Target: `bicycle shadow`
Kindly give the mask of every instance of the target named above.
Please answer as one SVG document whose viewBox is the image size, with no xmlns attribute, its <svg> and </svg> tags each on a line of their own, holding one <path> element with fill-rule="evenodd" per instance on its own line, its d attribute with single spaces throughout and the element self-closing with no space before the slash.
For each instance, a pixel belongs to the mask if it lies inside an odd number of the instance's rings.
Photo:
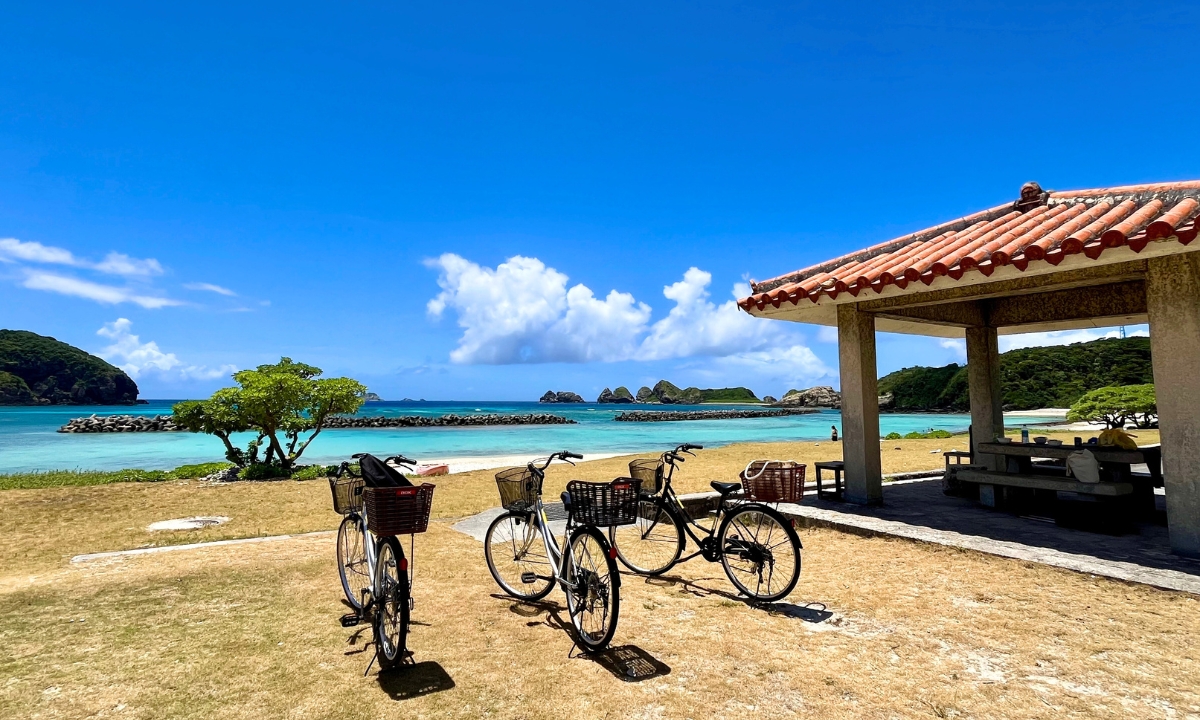
<svg viewBox="0 0 1200 720">
<path fill-rule="evenodd" d="M 636 645 L 625 645 L 610 647 L 602 651 L 590 654 L 584 653 L 577 656 L 594 662 L 609 672 L 615 677 L 625 682 L 639 682 L 670 674 L 671 668 Z"/>
<path fill-rule="evenodd" d="M 389 696 L 393 700 L 406 700 L 451 689 L 457 685 L 439 663 L 432 661 L 424 661 L 413 665 L 401 665 L 388 671 L 378 673 L 377 680 L 379 685 Z"/>
<path fill-rule="evenodd" d="M 678 586 L 685 592 L 697 597 L 717 596 L 743 604 L 752 609 L 765 612 L 774 617 L 783 617 L 802 620 L 814 624 L 822 623 L 833 617 L 833 613 L 829 611 L 824 603 L 810 602 L 802 605 L 788 602 L 759 603 L 735 593 L 712 587 L 701 585 L 700 581 L 714 580 L 718 578 L 701 578 L 697 581 L 677 576 L 662 575 L 655 577 L 645 577 L 646 583 L 657 587 L 673 587 Z"/>
<path fill-rule="evenodd" d="M 509 611 L 523 618 L 535 618 L 545 614 L 546 618 L 541 620 L 526 622 L 527 627 L 534 627 L 544 625 L 553 629 L 563 630 L 573 634 L 573 627 L 563 620 L 560 613 L 566 611 L 565 607 L 553 601 L 537 600 L 517 600 L 509 605 Z M 514 600 L 511 596 L 492 593 L 491 597 L 504 600 Z"/>
</svg>

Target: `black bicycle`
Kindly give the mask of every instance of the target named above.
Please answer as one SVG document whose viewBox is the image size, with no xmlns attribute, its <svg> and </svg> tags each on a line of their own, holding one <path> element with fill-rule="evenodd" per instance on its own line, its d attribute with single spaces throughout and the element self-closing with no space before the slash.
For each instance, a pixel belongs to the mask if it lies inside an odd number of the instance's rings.
<svg viewBox="0 0 1200 720">
<path fill-rule="evenodd" d="M 788 595 L 799 581 L 802 545 L 791 522 L 766 503 L 787 499 L 773 476 L 770 483 L 759 482 L 763 474 L 746 477 L 746 494 L 737 494 L 744 484 L 712 481 L 711 485 L 721 496 L 711 527 L 705 527 L 690 516 L 672 489 L 671 480 L 677 464 L 684 462 L 683 453 L 694 455 L 692 450 L 703 449 L 701 445 L 685 444 L 662 454 L 659 460 L 635 460 L 630 463 L 630 476 L 642 480 L 643 493 L 639 499 L 636 523 L 610 528 L 610 539 L 622 563 L 636 574 L 661 575 L 679 563 L 701 556 L 710 562 L 720 562 L 731 583 L 744 595 L 757 602 L 774 602 Z M 695 553 L 680 558 L 686 546 L 685 533 L 699 547 Z M 802 493 L 803 475 L 798 492 Z"/>
<path fill-rule="evenodd" d="M 425 483 L 416 487 L 389 463 L 408 469 L 414 462 L 399 454 L 382 461 L 370 454 L 356 454 L 360 472 L 356 473 L 348 462 L 343 462 L 330 481 L 335 511 L 345 516 L 339 528 L 337 540 L 337 559 L 342 588 L 354 612 L 343 616 L 340 621 L 344 627 L 353 627 L 366 620 L 371 622 L 374 644 L 381 669 L 386 670 L 401 664 L 408 658 L 407 639 L 413 602 L 411 589 L 414 572 L 397 536 L 423 533 L 427 529 L 435 485 Z"/>
</svg>

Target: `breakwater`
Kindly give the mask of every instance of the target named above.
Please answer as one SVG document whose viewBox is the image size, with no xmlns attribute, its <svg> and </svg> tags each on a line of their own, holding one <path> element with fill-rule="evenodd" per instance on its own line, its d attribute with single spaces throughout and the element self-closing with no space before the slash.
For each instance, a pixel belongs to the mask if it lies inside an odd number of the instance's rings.
<svg viewBox="0 0 1200 720">
<path fill-rule="evenodd" d="M 816 409 L 806 408 L 802 409 L 744 410 L 670 411 L 638 411 L 626 412 L 616 415 L 613 419 L 619 422 L 658 422 L 727 419 L 741 419 L 779 417 L 817 413 Z"/>
<path fill-rule="evenodd" d="M 101 416 L 93 415 L 89 417 L 73 418 L 57 430 L 61 433 L 168 432 L 182 430 L 175 425 L 171 415 L 142 416 L 138 415 L 117 415 Z"/>
<path fill-rule="evenodd" d="M 576 424 L 575 420 L 556 415 L 543 413 L 530 414 L 500 414 L 466 415 L 449 414 L 441 416 L 430 417 L 426 416 L 376 417 L 339 416 L 327 419 L 325 428 L 395 428 L 486 426 L 521 425 L 555 425 Z"/>
<path fill-rule="evenodd" d="M 534 413 L 530 414 L 488 414 L 480 415 L 406 416 L 396 417 L 374 416 L 366 417 L 338 416 L 327 419 L 324 428 L 331 429 L 409 428 L 529 425 L 557 425 L 576 424 L 575 420 L 551 414 Z M 124 415 L 94 416 L 73 419 L 58 429 L 62 433 L 170 432 L 183 430 L 176 426 L 171 415 L 142 416 Z"/>
</svg>

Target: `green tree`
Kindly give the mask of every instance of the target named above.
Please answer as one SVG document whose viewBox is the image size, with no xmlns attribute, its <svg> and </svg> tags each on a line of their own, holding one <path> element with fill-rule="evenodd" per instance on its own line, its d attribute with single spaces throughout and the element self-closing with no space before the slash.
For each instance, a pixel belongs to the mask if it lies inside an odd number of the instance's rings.
<svg viewBox="0 0 1200 720">
<path fill-rule="evenodd" d="M 1132 420 L 1137 427 L 1146 428 L 1157 424 L 1157 412 L 1154 384 L 1143 384 L 1102 388 L 1086 393 L 1071 406 L 1066 418 L 1070 421 L 1104 422 L 1108 428 L 1123 427 L 1127 421 Z"/>
<path fill-rule="evenodd" d="M 256 464 L 277 465 L 285 472 L 289 472 L 332 415 L 355 413 L 364 401 L 367 387 L 349 378 L 318 378 L 323 372 L 318 368 L 283 357 L 279 362 L 236 373 L 233 377 L 238 386 L 219 390 L 209 400 L 178 403 L 174 408 L 176 423 L 188 430 L 215 435 L 225 444 L 227 460 L 243 468 Z M 235 446 L 230 438 L 233 433 L 255 431 L 258 436 L 243 450 Z M 258 454 L 265 443 L 265 456 L 260 460 Z"/>
</svg>

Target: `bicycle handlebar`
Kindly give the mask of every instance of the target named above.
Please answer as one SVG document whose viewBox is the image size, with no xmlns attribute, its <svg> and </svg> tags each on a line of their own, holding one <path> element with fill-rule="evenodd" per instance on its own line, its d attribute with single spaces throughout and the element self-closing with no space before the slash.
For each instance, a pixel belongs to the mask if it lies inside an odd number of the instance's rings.
<svg viewBox="0 0 1200 720">
<path fill-rule="evenodd" d="M 384 463 L 393 463 L 401 465 L 409 465 L 407 466 L 415 465 L 416 461 L 401 455 L 396 455 L 387 458 Z"/>
<path fill-rule="evenodd" d="M 566 451 L 561 451 L 552 454 L 543 461 L 535 460 L 528 463 L 528 467 L 543 471 L 556 459 L 560 459 L 570 463 L 571 459 L 582 459 L 583 455 Z"/>
</svg>

